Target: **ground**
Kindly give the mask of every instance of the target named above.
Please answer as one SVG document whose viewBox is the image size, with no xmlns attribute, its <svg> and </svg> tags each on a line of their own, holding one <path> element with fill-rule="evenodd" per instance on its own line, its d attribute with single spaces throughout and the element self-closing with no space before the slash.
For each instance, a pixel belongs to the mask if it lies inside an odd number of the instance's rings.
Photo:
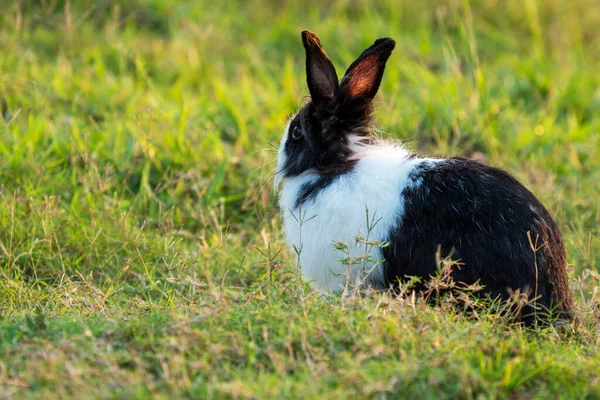
<svg viewBox="0 0 600 400">
<path fill-rule="evenodd" d="M 597 1 L 473 0 L 372 2 L 338 0 L 311 4 L 305 1 L 131 1 L 6 0 L 0 20 L 0 398 L 148 398 L 358 398 L 600 398 L 600 335 L 598 326 L 600 295 L 600 5 Z M 570 281 L 582 322 L 577 328 L 518 328 L 490 312 L 466 316 L 446 301 L 431 306 L 416 298 L 373 293 L 362 296 L 320 295 L 311 292 L 284 243 L 272 179 L 276 149 L 287 120 L 307 96 L 300 31 L 307 28 L 317 33 L 340 72 L 377 37 L 389 36 L 398 41 L 377 99 L 380 136 L 401 141 L 416 151 L 433 156 L 463 155 L 506 169 L 532 190 L 554 215 L 566 240 Z"/>
</svg>

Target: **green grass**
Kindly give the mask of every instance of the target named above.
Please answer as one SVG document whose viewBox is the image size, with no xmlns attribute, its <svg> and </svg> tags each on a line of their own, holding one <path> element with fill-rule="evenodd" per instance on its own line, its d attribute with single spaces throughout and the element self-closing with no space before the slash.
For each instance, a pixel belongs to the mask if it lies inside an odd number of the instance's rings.
<svg viewBox="0 0 600 400">
<path fill-rule="evenodd" d="M 401 398 L 600 398 L 600 228 L 600 5 L 596 0 L 562 1 L 336 1 L 318 6 L 304 1 L 115 1 L 5 1 L 0 18 L 0 397 L 31 398 L 77 397 L 112 398 L 224 398 Z M 433 155 L 476 157 L 512 172 L 546 204 L 563 231 L 567 248 L 571 282 L 583 324 L 570 334 L 549 329 L 521 330 L 488 313 L 468 319 L 446 303 L 434 308 L 416 299 L 373 294 L 363 297 L 319 296 L 307 289 L 283 240 L 272 182 L 275 151 L 287 119 L 306 97 L 300 30 L 307 28 L 316 31 L 340 71 L 377 37 L 390 36 L 398 40 L 378 97 L 378 125 L 386 137 L 400 139 L 417 151 Z"/>
</svg>

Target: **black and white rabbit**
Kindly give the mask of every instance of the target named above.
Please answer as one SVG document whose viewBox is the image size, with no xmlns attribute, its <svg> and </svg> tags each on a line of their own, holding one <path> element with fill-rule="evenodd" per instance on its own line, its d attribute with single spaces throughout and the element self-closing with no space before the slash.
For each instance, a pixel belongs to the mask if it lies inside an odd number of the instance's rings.
<svg viewBox="0 0 600 400">
<path fill-rule="evenodd" d="M 532 193 L 505 171 L 462 158 L 434 159 L 416 155 L 399 145 L 376 140 L 371 134 L 373 101 L 381 82 L 386 63 L 396 44 L 391 38 L 378 39 L 354 61 L 339 81 L 334 67 L 314 32 L 303 31 L 302 39 L 306 52 L 306 73 L 311 99 L 288 124 L 279 149 L 276 186 L 281 186 L 280 203 L 288 245 L 299 252 L 299 262 L 305 276 L 317 290 L 326 291 L 343 289 L 348 280 L 357 285 L 385 289 L 398 286 L 399 282 L 413 275 L 425 280 L 437 273 L 436 251 L 459 262 L 452 272 L 453 281 L 471 284 L 478 281 L 493 298 L 507 298 L 512 291 L 520 290 L 538 298 L 536 305 L 545 311 L 552 310 L 564 317 L 572 316 L 573 304 L 568 285 L 564 244 L 556 224 L 546 209 Z M 367 235 L 366 209 L 378 221 L 370 230 L 370 239 L 388 242 L 387 246 L 373 248 L 369 261 L 352 271 L 340 271 L 342 254 L 333 245 L 333 241 L 346 242 L 351 257 L 362 256 L 366 245 L 355 240 L 358 235 Z"/>
</svg>

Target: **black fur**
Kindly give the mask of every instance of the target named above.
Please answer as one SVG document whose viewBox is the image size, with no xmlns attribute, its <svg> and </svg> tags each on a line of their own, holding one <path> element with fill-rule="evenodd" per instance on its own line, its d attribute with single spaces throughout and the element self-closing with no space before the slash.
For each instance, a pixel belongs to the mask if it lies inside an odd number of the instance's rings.
<svg viewBox="0 0 600 400">
<path fill-rule="evenodd" d="M 478 281 L 493 298 L 508 298 L 510 289 L 529 292 L 529 299 L 540 296 L 536 303 L 544 312 L 555 309 L 563 316 L 570 316 L 573 306 L 568 287 L 564 246 L 559 230 L 549 213 L 533 194 L 506 172 L 472 161 L 457 158 L 435 163 L 426 163 L 413 174 L 412 179 L 421 183 L 401 193 L 405 202 L 404 214 L 395 231 L 390 233 L 390 245 L 382 249 L 385 260 L 385 273 L 387 284 L 395 286 L 408 276 L 427 278 L 436 274 L 435 252 L 441 249 L 441 255 L 460 262 L 460 268 L 454 267 L 452 275 L 454 281 L 472 284 Z M 534 310 L 530 307 L 524 310 L 525 322 L 531 322 Z M 533 252 L 529 237 L 537 250 Z"/>
<path fill-rule="evenodd" d="M 282 169 L 282 173 L 284 177 L 296 176 L 312 168 L 322 174 L 326 174 L 334 172 L 345 172 L 355 164 L 348 158 L 353 154 L 348 145 L 347 136 L 352 130 L 343 130 L 347 134 L 337 135 L 325 135 L 323 125 L 319 120 L 322 114 L 319 109 L 315 110 L 312 102 L 304 107 L 291 122 L 285 147 L 286 162 Z M 297 126 L 301 127 L 303 134 L 299 139 L 293 139 L 291 134 Z"/>
</svg>

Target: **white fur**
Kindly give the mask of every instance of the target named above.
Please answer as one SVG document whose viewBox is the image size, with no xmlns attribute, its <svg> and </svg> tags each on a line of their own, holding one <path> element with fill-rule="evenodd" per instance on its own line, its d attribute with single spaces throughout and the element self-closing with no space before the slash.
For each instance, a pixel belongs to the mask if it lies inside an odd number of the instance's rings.
<svg viewBox="0 0 600 400">
<path fill-rule="evenodd" d="M 306 279 L 312 282 L 314 288 L 321 291 L 342 290 L 348 282 L 353 285 L 379 287 L 384 286 L 381 249 L 377 246 L 366 246 L 356 240 L 357 236 L 367 239 L 367 208 L 370 220 L 378 221 L 372 229 L 368 239 L 385 242 L 404 214 L 404 202 L 401 194 L 404 188 L 422 184 L 410 178 L 410 174 L 418 164 L 435 161 L 431 159 L 410 158 L 410 153 L 403 147 L 381 143 L 374 145 L 360 144 L 358 138 L 350 137 L 351 148 L 357 153 L 353 156 L 358 160 L 352 172 L 343 175 L 318 193 L 314 199 L 309 199 L 300 208 L 295 209 L 296 200 L 304 184 L 319 179 L 316 172 L 308 171 L 298 176 L 284 179 L 276 178 L 276 183 L 283 182 L 279 202 L 283 217 L 286 237 L 293 254 L 300 253 L 299 262 Z M 356 261 L 351 268 L 342 264 L 341 259 L 347 256 L 333 246 L 334 241 L 346 243 L 350 258 L 368 255 L 372 261 Z M 287 135 L 285 135 L 278 155 L 278 169 L 282 167 L 285 161 L 284 147 Z M 367 247 L 373 247 L 367 255 Z"/>
</svg>

